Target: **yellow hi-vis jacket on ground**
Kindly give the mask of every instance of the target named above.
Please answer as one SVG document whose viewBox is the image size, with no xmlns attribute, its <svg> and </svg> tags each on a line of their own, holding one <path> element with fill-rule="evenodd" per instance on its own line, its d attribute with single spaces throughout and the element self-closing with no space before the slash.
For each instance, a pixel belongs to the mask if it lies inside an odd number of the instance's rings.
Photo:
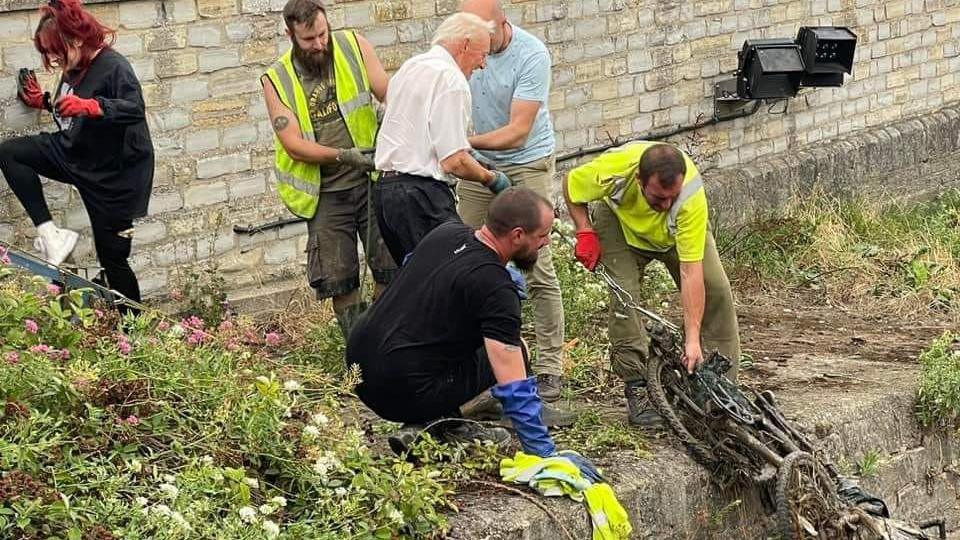
<svg viewBox="0 0 960 540">
<path fill-rule="evenodd" d="M 375 107 L 364 61 L 354 32 L 341 30 L 332 33 L 331 38 L 337 103 L 355 147 L 371 149 L 374 145 L 378 126 Z M 275 134 L 275 167 L 278 185 L 278 194 L 289 210 L 297 216 L 308 219 L 314 217 L 320 197 L 321 177 L 319 164 L 294 160 L 286 151 L 279 139 Z M 310 118 L 308 102 L 294 67 L 291 50 L 280 57 L 266 72 L 284 106 L 291 110 L 297 118 L 300 130 L 305 140 L 316 142 L 314 129 Z"/>
<path fill-rule="evenodd" d="M 565 458 L 559 456 L 543 458 L 518 451 L 513 458 L 501 459 L 500 472 L 502 481 L 519 484 L 526 484 L 544 496 L 567 496 L 576 501 L 585 503 L 589 512 L 593 528 L 592 540 L 627 540 L 633 530 L 627 513 L 617 499 L 611 487 L 605 483 L 594 483 L 583 477 L 578 467 Z"/>
<path fill-rule="evenodd" d="M 602 199 L 619 219 L 627 244 L 643 251 L 664 252 L 676 247 L 680 262 L 698 262 L 703 261 L 708 221 L 707 201 L 701 176 L 696 166 L 684 152 L 686 173 L 680 195 L 668 212 L 660 212 L 650 207 L 641 190 L 637 173 L 641 155 L 658 142 L 638 141 L 609 150 L 591 161 L 572 170 L 567 179 L 568 196 L 573 203 L 583 204 Z"/>
</svg>

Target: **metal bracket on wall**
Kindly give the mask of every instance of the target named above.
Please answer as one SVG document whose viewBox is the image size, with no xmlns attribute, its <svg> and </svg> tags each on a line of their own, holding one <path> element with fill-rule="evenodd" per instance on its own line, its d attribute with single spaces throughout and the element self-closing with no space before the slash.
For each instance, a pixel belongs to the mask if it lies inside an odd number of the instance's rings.
<svg viewBox="0 0 960 540">
<path fill-rule="evenodd" d="M 718 122 L 737 117 L 744 116 L 749 106 L 756 106 L 756 100 L 741 98 L 738 93 L 736 78 L 730 78 L 718 82 L 714 84 L 714 112 L 713 116 L 714 120 Z"/>
</svg>

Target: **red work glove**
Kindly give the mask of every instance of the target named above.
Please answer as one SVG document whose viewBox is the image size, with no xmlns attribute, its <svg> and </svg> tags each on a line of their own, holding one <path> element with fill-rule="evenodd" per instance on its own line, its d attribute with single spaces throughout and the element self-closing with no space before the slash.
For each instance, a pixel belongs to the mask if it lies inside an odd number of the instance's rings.
<svg viewBox="0 0 960 540">
<path fill-rule="evenodd" d="M 59 99 L 56 105 L 57 112 L 62 117 L 87 116 L 93 118 L 99 118 L 103 116 L 103 112 L 97 99 L 89 99 L 81 98 L 73 94 L 69 94 Z"/>
<path fill-rule="evenodd" d="M 595 269 L 601 255 L 601 247 L 598 234 L 593 230 L 584 230 L 576 233 L 577 241 L 575 251 L 575 255 L 578 261 L 591 272 Z"/>
<path fill-rule="evenodd" d="M 18 97 L 23 103 L 29 107 L 37 109 L 50 109 L 49 102 L 49 94 L 44 93 L 39 83 L 33 70 L 23 68 L 19 70 L 18 79 Z"/>
</svg>

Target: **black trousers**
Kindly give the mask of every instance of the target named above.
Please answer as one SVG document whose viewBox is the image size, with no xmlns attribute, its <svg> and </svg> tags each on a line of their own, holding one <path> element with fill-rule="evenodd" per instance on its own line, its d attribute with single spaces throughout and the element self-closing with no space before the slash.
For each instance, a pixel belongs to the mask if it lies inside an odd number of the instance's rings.
<svg viewBox="0 0 960 540">
<path fill-rule="evenodd" d="M 400 266 L 407 254 L 411 253 L 422 238 L 440 224 L 452 220 L 460 222 L 461 218 L 457 212 L 453 191 L 448 185 L 435 179 L 412 175 L 393 173 L 386 173 L 375 183 L 374 200 L 379 228 L 383 240 L 396 264 Z"/>
<path fill-rule="evenodd" d="M 10 187 L 36 226 L 52 219 L 42 188 L 39 175 L 64 183 L 73 184 L 66 172 L 47 156 L 38 142 L 38 136 L 24 136 L 0 142 L 0 168 Z M 138 281 L 128 262 L 131 250 L 132 239 L 117 234 L 132 228 L 132 219 L 99 214 L 88 210 L 92 228 L 94 244 L 98 259 L 104 270 L 109 287 L 136 301 L 141 301 Z M 91 197 L 90 193 L 81 190 L 81 198 Z"/>
</svg>

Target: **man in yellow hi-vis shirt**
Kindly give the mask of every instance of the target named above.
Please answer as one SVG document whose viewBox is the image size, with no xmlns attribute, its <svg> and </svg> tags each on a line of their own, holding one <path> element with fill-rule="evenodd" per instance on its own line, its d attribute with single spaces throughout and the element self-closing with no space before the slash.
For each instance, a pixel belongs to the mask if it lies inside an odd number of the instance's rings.
<svg viewBox="0 0 960 540">
<path fill-rule="evenodd" d="M 704 359 L 704 350 L 717 350 L 733 361 L 733 367 L 728 376 L 735 379 L 740 350 L 737 321 L 729 282 L 721 264 L 714 240 L 708 228 L 708 207 L 701 177 L 692 159 L 670 144 L 641 141 L 610 150 L 590 162 L 572 170 L 564 184 L 564 193 L 568 209 L 577 231 L 576 258 L 592 272 L 600 261 L 611 277 L 636 299 L 640 297 L 639 290 L 646 265 L 654 259 L 663 262 L 680 289 L 684 315 L 684 363 L 692 372 Z M 662 424 L 662 418 L 645 402 L 646 386 L 643 367 L 648 343 L 641 315 L 621 305 L 611 292 L 609 323 L 612 369 L 624 380 L 630 424 L 654 428 Z M 602 200 L 589 211 L 586 204 Z"/>
</svg>

